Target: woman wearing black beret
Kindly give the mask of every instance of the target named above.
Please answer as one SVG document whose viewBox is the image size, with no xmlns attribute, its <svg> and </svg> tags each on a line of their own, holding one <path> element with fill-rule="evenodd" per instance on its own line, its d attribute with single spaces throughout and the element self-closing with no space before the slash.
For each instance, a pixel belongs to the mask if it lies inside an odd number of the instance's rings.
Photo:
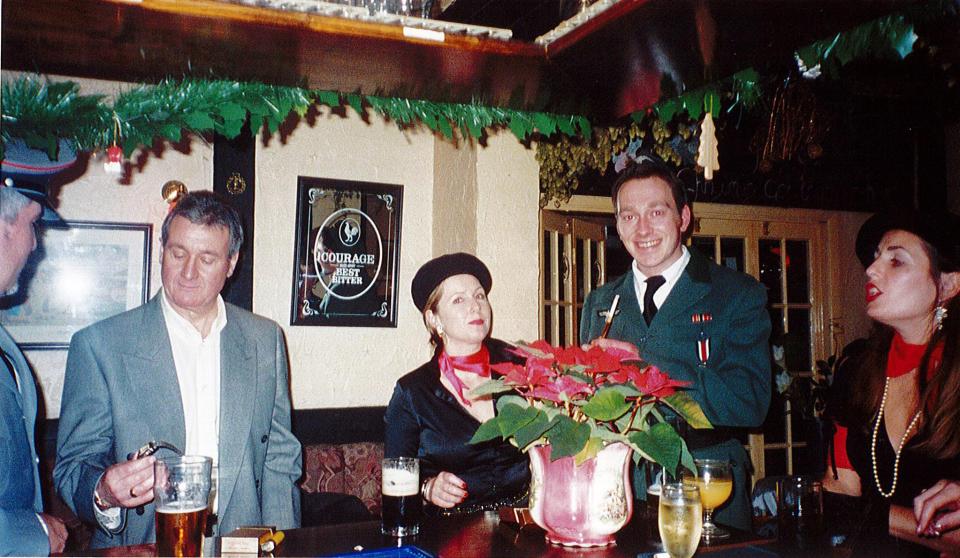
<svg viewBox="0 0 960 558">
<path fill-rule="evenodd" d="M 509 350 L 511 345 L 489 337 L 493 312 L 487 298 L 492 282 L 489 270 L 480 260 L 470 254 L 456 253 L 438 257 L 423 265 L 412 280 L 412 299 L 421 313 L 435 349 L 433 359 L 398 380 L 386 413 L 385 456 L 390 457 L 416 457 L 420 459 L 421 493 L 429 511 L 445 515 L 494 510 L 504 505 L 517 505 L 525 501 L 529 480 L 528 459 L 511 444 L 498 440 L 473 445 L 468 443 L 479 425 L 495 415 L 495 399 L 490 396 L 471 397 L 470 390 L 490 378 L 490 364 L 518 359 Z"/>
<path fill-rule="evenodd" d="M 876 323 L 865 355 L 852 369 L 850 377 L 837 384 L 847 388 L 838 399 L 844 406 L 836 411 L 839 424 L 834 440 L 837 472 L 828 471 L 824 486 L 832 491 L 863 498 L 857 514 L 862 526 L 854 541 L 854 556 L 935 556 L 960 550 L 960 339 L 960 218 L 944 212 L 925 213 L 904 211 L 894 215 L 874 215 L 862 226 L 857 239 L 857 255 L 866 268 L 866 312 Z"/>
</svg>

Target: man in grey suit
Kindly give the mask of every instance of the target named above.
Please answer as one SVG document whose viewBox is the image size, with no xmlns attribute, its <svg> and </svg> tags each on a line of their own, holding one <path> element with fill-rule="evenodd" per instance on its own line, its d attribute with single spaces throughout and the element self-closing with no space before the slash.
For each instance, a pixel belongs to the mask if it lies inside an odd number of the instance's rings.
<svg viewBox="0 0 960 558">
<path fill-rule="evenodd" d="M 26 359 L 6 330 L 0 325 L 0 555 L 23 555 L 38 556 L 63 551 L 67 533 L 63 523 L 55 517 L 44 514 L 35 441 L 35 428 L 38 405 L 37 390 Z M 12 180 L 0 185 L 0 298 L 16 292 L 20 273 L 37 244 L 34 227 L 38 220 L 60 221 L 59 217 L 46 205 L 44 192 L 19 188 Z"/>
<path fill-rule="evenodd" d="M 218 469 L 215 536 L 245 525 L 272 525 L 284 530 L 300 526 L 299 494 L 296 483 L 301 474 L 301 447 L 290 431 L 290 407 L 286 349 L 278 324 L 223 302 L 219 294 L 236 265 L 243 234 L 237 212 L 214 193 L 203 191 L 186 195 L 165 218 L 161 234 L 162 290 L 145 305 L 92 325 L 74 335 L 69 351 L 58 437 L 58 455 L 54 476 L 58 492 L 81 519 L 100 525 L 92 540 L 93 548 L 154 542 L 153 473 L 154 456 L 127 460 L 127 456 L 149 441 L 165 441 L 190 454 L 210 455 Z M 144 506 L 145 513 L 131 511 Z"/>
<path fill-rule="evenodd" d="M 771 386 L 769 347 L 770 322 L 766 307 L 766 289 L 752 277 L 713 263 L 695 250 L 687 250 L 682 241 L 691 226 L 692 214 L 681 182 L 665 164 L 646 155 L 622 170 L 612 189 L 618 234 L 633 259 L 632 271 L 591 292 L 583 307 L 580 333 L 583 344 L 598 338 L 614 296 L 619 295 L 619 313 L 614 317 L 607 339 L 599 339 L 595 343 L 633 351 L 674 378 L 690 382 L 689 394 L 697 401 L 715 429 L 685 431 L 685 440 L 695 458 L 711 458 L 731 462 L 734 479 L 734 494 L 715 516 L 719 522 L 746 530 L 751 528 L 751 510 L 748 496 L 750 460 L 739 438 L 745 438 L 746 429 L 762 425 L 770 402 Z"/>
</svg>

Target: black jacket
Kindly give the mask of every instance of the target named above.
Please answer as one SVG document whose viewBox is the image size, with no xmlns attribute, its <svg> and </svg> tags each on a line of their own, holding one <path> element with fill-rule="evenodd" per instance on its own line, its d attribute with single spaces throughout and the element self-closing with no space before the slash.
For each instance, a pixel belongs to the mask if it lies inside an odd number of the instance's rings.
<svg viewBox="0 0 960 558">
<path fill-rule="evenodd" d="M 527 457 L 509 443 L 498 439 L 479 444 L 468 443 L 481 423 L 463 409 L 458 401 L 441 383 L 437 356 L 399 379 L 385 415 L 385 457 L 416 457 L 420 459 L 420 478 L 425 480 L 444 471 L 452 472 L 466 482 L 468 494 L 467 499 L 454 509 L 454 513 L 494 509 L 500 505 L 512 504 L 524 497 L 528 487 L 530 475 Z M 507 351 L 511 345 L 495 339 L 488 339 L 485 343 L 490 353 L 491 363 L 523 360 Z"/>
</svg>

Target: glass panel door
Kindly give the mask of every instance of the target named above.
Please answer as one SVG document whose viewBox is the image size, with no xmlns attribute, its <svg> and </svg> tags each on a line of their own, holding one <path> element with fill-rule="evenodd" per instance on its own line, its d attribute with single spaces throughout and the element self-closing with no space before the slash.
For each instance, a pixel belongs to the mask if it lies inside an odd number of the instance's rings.
<svg viewBox="0 0 960 558">
<path fill-rule="evenodd" d="M 587 293 L 606 282 L 605 267 L 604 226 L 609 217 L 581 217 L 549 211 L 541 211 L 541 267 L 542 273 L 540 330 L 543 338 L 554 345 L 568 345 L 578 343 L 578 327 L 580 314 Z"/>
<path fill-rule="evenodd" d="M 826 275 L 813 274 L 814 269 L 824 270 L 823 223 L 792 223 L 711 218 L 697 218 L 690 245 L 720 264 L 753 275 L 767 288 L 768 304 L 772 324 L 771 345 L 773 382 L 774 388 L 769 412 L 763 428 L 751 433 L 745 441 L 754 464 L 754 480 L 769 475 L 791 474 L 810 470 L 818 456 L 806 443 L 811 425 L 801 416 L 800 409 L 793 409 L 788 398 L 777 390 L 776 376 L 780 374 L 782 386 L 786 377 L 811 377 L 815 360 L 825 354 L 824 338 L 814 332 L 822 331 L 826 308 L 823 292 Z"/>
</svg>

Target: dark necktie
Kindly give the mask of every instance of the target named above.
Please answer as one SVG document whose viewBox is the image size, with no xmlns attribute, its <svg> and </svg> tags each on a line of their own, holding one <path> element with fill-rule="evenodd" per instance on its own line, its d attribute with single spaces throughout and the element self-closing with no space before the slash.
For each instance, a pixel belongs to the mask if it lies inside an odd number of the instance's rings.
<svg viewBox="0 0 960 558">
<path fill-rule="evenodd" d="M 664 277 L 659 275 L 646 278 L 646 287 L 644 295 L 643 312 L 643 316 L 646 323 L 649 326 L 658 310 L 653 298 L 655 293 L 666 281 Z"/>
</svg>

